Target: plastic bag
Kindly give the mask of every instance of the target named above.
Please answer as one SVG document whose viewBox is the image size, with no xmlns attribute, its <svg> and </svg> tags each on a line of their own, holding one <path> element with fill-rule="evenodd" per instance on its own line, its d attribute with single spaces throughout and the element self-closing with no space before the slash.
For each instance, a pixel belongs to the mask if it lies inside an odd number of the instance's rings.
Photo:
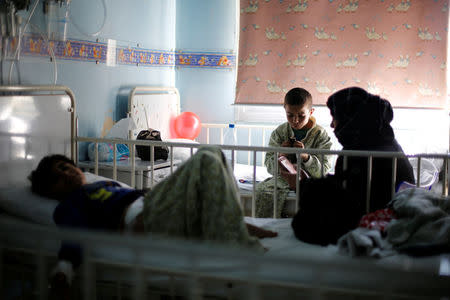
<svg viewBox="0 0 450 300">
<path fill-rule="evenodd" d="M 114 152 L 113 144 L 103 143 L 98 143 L 98 158 L 99 162 L 109 162 L 113 161 L 113 150 Z M 129 149 L 127 145 L 123 144 L 116 144 L 116 160 L 121 160 L 128 159 L 129 155 Z M 95 161 L 95 143 L 90 143 L 88 146 L 88 156 L 90 161 Z"/>
</svg>

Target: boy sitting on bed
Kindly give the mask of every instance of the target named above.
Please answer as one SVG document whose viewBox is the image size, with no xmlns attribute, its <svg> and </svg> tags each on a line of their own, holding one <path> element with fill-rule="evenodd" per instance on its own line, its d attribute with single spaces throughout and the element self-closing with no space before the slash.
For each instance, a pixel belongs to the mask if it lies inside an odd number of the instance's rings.
<svg viewBox="0 0 450 300">
<path fill-rule="evenodd" d="M 52 155 L 43 158 L 36 169 L 30 175 L 33 192 L 60 201 L 54 212 L 54 220 L 57 225 L 79 228 L 141 232 L 149 232 L 191 239 L 213 241 L 262 249 L 257 238 L 273 237 L 278 234 L 243 222 L 243 215 L 238 202 L 238 192 L 235 180 L 222 152 L 216 147 L 209 146 L 200 148 L 194 155 L 165 180 L 147 192 L 122 187 L 114 181 L 103 181 L 87 184 L 84 174 L 70 159 L 61 155 Z M 63 243 L 59 253 L 60 262 L 54 273 L 62 280 L 70 282 L 73 267 L 78 266 L 81 262 L 80 247 Z"/>
<path fill-rule="evenodd" d="M 280 125 L 271 133 L 269 144 L 270 147 L 286 147 L 303 148 L 330 149 L 332 145 L 331 139 L 324 128 L 317 124 L 315 119 L 312 115 L 314 111 L 311 94 L 305 89 L 296 87 L 292 89 L 285 95 L 284 102 L 284 106 L 287 122 Z M 256 189 L 256 217 L 272 217 L 273 213 L 273 193 L 275 181 L 272 177 L 259 184 Z M 318 156 L 302 153 L 300 163 L 302 171 L 305 171 L 306 175 L 315 178 L 321 177 L 322 173 L 322 167 L 325 175 L 330 170 L 331 166 L 330 158 L 326 156 L 321 160 Z M 280 165 L 277 181 L 278 195 L 278 200 L 277 217 L 280 217 L 288 193 L 291 188 L 288 182 L 279 174 L 285 169 Z M 274 174 L 275 169 L 274 160 L 275 152 L 268 152 L 265 157 L 265 165 L 269 173 Z M 294 166 L 297 162 L 296 154 L 287 154 L 279 153 L 278 157 L 285 156 Z M 295 190 L 295 182 L 293 185 Z"/>
</svg>

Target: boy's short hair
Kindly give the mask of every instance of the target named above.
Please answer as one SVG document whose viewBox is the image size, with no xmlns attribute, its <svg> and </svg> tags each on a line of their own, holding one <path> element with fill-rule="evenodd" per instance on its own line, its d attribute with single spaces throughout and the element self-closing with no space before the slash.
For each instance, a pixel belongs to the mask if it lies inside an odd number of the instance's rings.
<svg viewBox="0 0 450 300">
<path fill-rule="evenodd" d="M 65 162 L 71 164 L 75 166 L 74 161 L 70 159 L 63 155 L 56 154 L 46 156 L 39 162 L 38 167 L 27 177 L 31 182 L 31 186 L 32 192 L 37 194 L 43 196 L 54 198 L 55 195 L 52 194 L 52 187 L 58 180 L 58 176 L 54 171 L 53 166 L 58 162 Z"/>
<path fill-rule="evenodd" d="M 306 90 L 302 88 L 296 87 L 297 88 L 293 88 L 286 93 L 284 100 L 284 105 L 298 105 L 302 106 L 306 105 L 310 110 L 312 107 L 312 95 Z"/>
</svg>

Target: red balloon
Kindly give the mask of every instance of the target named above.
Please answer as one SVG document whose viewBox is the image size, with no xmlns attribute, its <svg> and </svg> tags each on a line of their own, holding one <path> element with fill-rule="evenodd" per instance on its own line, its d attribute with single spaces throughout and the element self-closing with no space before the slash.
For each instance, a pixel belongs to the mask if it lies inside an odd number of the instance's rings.
<svg viewBox="0 0 450 300">
<path fill-rule="evenodd" d="M 175 118 L 174 125 L 174 129 L 176 134 L 179 138 L 194 139 L 199 135 L 201 128 L 201 123 L 199 117 L 195 113 L 191 112 L 184 112 Z"/>
</svg>

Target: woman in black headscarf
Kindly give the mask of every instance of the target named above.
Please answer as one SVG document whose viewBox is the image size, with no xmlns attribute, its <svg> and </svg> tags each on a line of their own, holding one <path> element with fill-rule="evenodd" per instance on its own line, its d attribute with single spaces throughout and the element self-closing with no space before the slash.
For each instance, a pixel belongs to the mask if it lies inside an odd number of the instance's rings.
<svg viewBox="0 0 450 300">
<path fill-rule="evenodd" d="M 336 242 L 339 237 L 357 226 L 359 220 L 366 211 L 368 157 L 347 157 L 347 166 L 344 171 L 344 158 L 339 156 L 336 163 L 334 175 L 319 179 L 308 179 L 301 182 L 301 196 L 299 205 L 300 209 L 293 220 L 292 225 L 297 238 L 306 242 L 324 245 Z M 333 118 L 331 125 L 338 140 L 345 150 L 363 150 L 397 152 L 404 152 L 396 140 L 390 123 L 393 118 L 393 111 L 389 102 L 358 87 L 352 87 L 338 91 L 328 98 L 327 105 Z M 369 212 L 385 208 L 391 199 L 392 191 L 391 187 L 392 177 L 392 158 L 372 158 L 372 169 Z M 395 186 L 404 181 L 415 183 L 413 171 L 407 157 L 397 158 L 397 165 Z"/>
</svg>

